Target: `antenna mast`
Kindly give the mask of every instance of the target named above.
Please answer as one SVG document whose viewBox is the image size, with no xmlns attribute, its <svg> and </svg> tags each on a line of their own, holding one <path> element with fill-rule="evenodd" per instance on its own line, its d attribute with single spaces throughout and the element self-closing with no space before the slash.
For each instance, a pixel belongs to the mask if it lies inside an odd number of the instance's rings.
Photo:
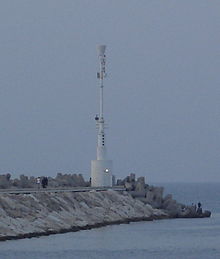
<svg viewBox="0 0 220 259">
<path fill-rule="evenodd" d="M 104 119 L 103 116 L 103 89 L 104 87 L 103 80 L 106 76 L 105 69 L 106 60 L 105 51 L 106 47 L 105 45 L 101 45 L 96 49 L 98 49 L 100 64 L 100 70 L 97 74 L 97 78 L 100 79 L 100 115 L 99 113 L 100 118 Z"/>
<path fill-rule="evenodd" d="M 100 90 L 99 111 L 99 117 L 97 114 L 95 118 L 97 124 L 98 130 L 97 156 L 97 160 L 92 160 L 91 171 L 91 185 L 95 187 L 100 186 L 112 186 L 112 162 L 111 160 L 107 160 L 107 156 L 106 154 L 107 152 L 105 144 L 105 135 L 104 128 L 105 130 L 104 111 L 103 109 L 104 105 L 103 92 L 104 86 L 103 82 L 105 77 L 106 77 L 105 67 L 106 63 L 106 58 L 105 54 L 106 46 L 104 45 L 99 45 L 97 48 L 99 56 L 100 65 L 100 69 L 98 73 L 97 74 L 97 78 L 99 79 L 100 87 L 99 92 Z"/>
<path fill-rule="evenodd" d="M 106 75 L 105 70 L 106 59 L 105 52 L 106 47 L 105 45 L 101 45 L 97 47 L 99 56 L 100 66 L 100 70 L 97 74 L 97 78 L 99 79 L 100 85 L 100 104 L 99 115 L 98 119 L 96 118 L 97 123 L 98 127 L 98 139 L 97 156 L 97 160 L 101 160 L 105 159 L 106 155 L 105 141 L 105 137 L 104 128 L 105 130 L 104 112 L 103 108 L 104 104 L 103 91 L 104 86 L 103 82 Z"/>
</svg>

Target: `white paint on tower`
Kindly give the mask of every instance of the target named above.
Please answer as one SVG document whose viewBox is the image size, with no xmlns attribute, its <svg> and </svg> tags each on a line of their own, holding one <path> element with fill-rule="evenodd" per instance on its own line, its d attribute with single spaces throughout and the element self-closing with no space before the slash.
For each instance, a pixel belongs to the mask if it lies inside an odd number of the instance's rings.
<svg viewBox="0 0 220 259">
<path fill-rule="evenodd" d="M 103 107 L 104 109 L 103 96 L 103 92 L 104 86 L 103 81 L 106 75 L 105 69 L 106 59 L 105 52 L 106 46 L 104 45 L 99 45 L 97 49 L 98 49 L 100 64 L 100 70 L 97 74 L 97 78 L 99 79 L 100 85 L 100 102 L 99 115 L 97 115 L 95 119 L 97 124 L 98 132 L 97 155 L 97 160 L 92 160 L 91 163 L 91 186 L 96 187 L 103 186 L 107 186 L 111 187 L 112 185 L 112 162 L 111 160 L 107 160 L 107 152 L 105 138 L 105 125 L 104 114 Z"/>
</svg>

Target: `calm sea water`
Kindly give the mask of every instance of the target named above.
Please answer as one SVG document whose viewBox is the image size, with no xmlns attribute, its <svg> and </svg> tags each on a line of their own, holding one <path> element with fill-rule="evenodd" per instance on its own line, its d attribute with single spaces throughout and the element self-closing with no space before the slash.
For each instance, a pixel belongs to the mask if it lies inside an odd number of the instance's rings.
<svg viewBox="0 0 220 259">
<path fill-rule="evenodd" d="M 191 204 L 199 201 L 203 204 L 203 208 L 210 209 L 213 213 L 211 218 L 201 219 L 183 219 L 161 220 L 150 222 L 142 222 L 103 227 L 103 228 L 66 234 L 52 235 L 48 237 L 43 237 L 12 241 L 0 242 L 0 259 L 14 258 L 22 259 L 49 258 L 54 259 L 59 258 L 63 258 L 67 259 L 72 258 L 92 258 L 97 259 L 102 258 L 133 258 L 137 259 L 141 258 L 182 259 L 192 258 L 207 259 L 220 258 L 220 183 L 216 184 L 162 184 L 165 188 L 167 193 L 173 193 L 174 198 L 181 202 Z"/>
</svg>

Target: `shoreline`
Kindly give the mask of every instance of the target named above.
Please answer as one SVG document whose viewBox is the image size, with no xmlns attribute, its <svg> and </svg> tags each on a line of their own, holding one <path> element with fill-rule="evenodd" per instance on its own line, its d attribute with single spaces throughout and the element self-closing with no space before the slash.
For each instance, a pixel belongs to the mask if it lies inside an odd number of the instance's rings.
<svg viewBox="0 0 220 259">
<path fill-rule="evenodd" d="M 78 231 L 95 229 L 107 226 L 125 224 L 129 224 L 135 222 L 141 222 L 157 220 L 168 219 L 172 219 L 174 218 L 169 216 L 163 215 L 153 215 L 155 216 L 145 217 L 139 217 L 129 218 L 121 220 L 116 220 L 111 222 L 105 221 L 101 223 L 89 224 L 90 225 L 80 226 L 74 226 L 70 228 L 66 229 L 54 230 L 50 230 L 43 232 L 36 232 L 23 234 L 19 234 L 16 236 L 0 236 L 0 242 L 12 240 L 17 240 L 21 239 L 39 237 L 52 235 L 57 234 L 61 234 L 73 232 L 78 232 Z"/>
<path fill-rule="evenodd" d="M 121 220 L 116 220 L 111 222 L 107 221 L 100 223 L 91 224 L 83 226 L 73 226 L 70 228 L 65 228 L 58 230 L 50 230 L 43 232 L 36 232 L 23 234 L 19 234 L 16 236 L 4 236 L 0 237 L 0 242 L 2 242 L 12 240 L 17 240 L 29 238 L 37 238 L 45 236 L 53 235 L 58 234 L 62 234 L 86 230 L 90 230 L 113 225 L 130 224 L 130 223 L 141 222 L 152 221 L 156 220 L 173 219 L 188 218 L 186 219 L 195 218 L 205 218 L 203 217 L 197 217 L 199 216 L 191 217 L 175 217 L 167 215 L 152 215 L 154 216 L 146 217 L 139 217 L 129 218 Z"/>
</svg>

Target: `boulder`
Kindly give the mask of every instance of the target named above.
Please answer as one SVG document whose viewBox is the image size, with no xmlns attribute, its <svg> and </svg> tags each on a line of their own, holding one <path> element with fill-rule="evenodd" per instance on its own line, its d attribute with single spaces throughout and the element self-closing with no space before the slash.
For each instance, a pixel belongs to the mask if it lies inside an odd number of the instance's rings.
<svg viewBox="0 0 220 259">
<path fill-rule="evenodd" d="M 127 191 L 133 191 L 134 189 L 134 184 L 131 182 L 125 182 L 125 184 L 124 184 Z"/>
<path fill-rule="evenodd" d="M 11 185 L 12 184 L 10 180 L 11 175 L 8 173 L 9 174 L 1 175 L 0 176 L 0 188 L 5 189 L 9 188 Z"/>
<path fill-rule="evenodd" d="M 139 177 L 137 180 L 136 184 L 135 185 L 135 191 L 144 191 L 145 189 L 145 178 L 143 177 Z"/>
<path fill-rule="evenodd" d="M 146 194 L 145 190 L 141 191 L 138 191 L 134 190 L 136 191 L 131 191 L 129 192 L 132 197 L 135 198 L 142 198 L 146 199 Z"/>
</svg>

